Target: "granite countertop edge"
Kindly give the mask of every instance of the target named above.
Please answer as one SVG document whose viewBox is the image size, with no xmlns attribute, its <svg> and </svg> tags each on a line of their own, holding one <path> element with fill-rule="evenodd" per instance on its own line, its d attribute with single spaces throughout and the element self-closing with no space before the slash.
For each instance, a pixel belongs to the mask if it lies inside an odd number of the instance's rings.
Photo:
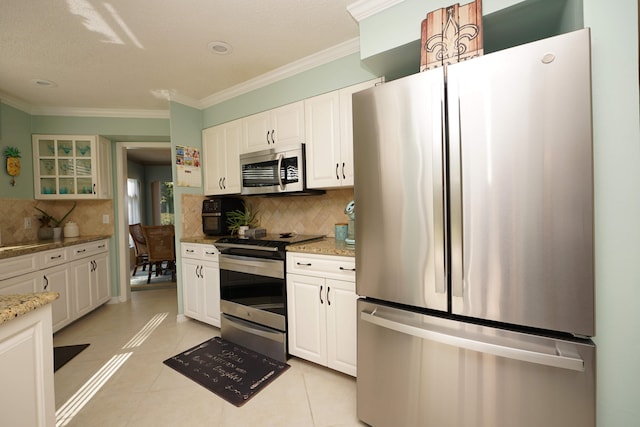
<svg viewBox="0 0 640 427">
<path fill-rule="evenodd" d="M 82 236 L 70 238 L 64 238 L 60 240 L 40 240 L 28 241 L 12 244 L 6 244 L 0 247 L 0 260 L 17 256 L 33 254 L 38 252 L 66 247 L 99 240 L 107 239 L 111 237 L 110 235 L 88 235 L 86 236 Z"/>
<path fill-rule="evenodd" d="M 286 248 L 288 252 L 293 252 L 326 255 L 331 255 L 355 257 L 355 247 L 353 246 L 346 245 L 344 241 L 339 241 L 332 237 L 326 237 L 321 240 L 300 243 L 289 245 Z"/>
<path fill-rule="evenodd" d="M 355 247 L 353 246 L 346 245 L 344 241 L 338 241 L 332 237 L 324 237 L 323 239 L 287 245 L 286 250 L 289 252 L 310 253 L 314 254 L 331 255 L 346 256 L 355 257 Z M 195 236 L 193 237 L 183 237 L 180 242 L 185 243 L 210 244 L 214 244 L 219 237 L 214 236 L 212 237 Z"/>
<path fill-rule="evenodd" d="M 55 292 L 39 292 L 37 293 L 0 295 L 0 324 L 4 323 L 35 310 L 52 302 L 59 298 L 59 293 Z"/>
</svg>

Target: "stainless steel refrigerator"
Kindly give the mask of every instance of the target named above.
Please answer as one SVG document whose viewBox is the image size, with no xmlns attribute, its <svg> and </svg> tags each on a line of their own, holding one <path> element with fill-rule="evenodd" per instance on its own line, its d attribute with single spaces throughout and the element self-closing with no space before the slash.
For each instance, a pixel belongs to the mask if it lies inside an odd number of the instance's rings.
<svg viewBox="0 0 640 427">
<path fill-rule="evenodd" d="M 356 278 L 358 301 L 357 407 L 359 419 L 372 426 L 494 427 L 595 426 L 595 346 L 590 338 L 595 334 L 594 291 L 593 188 L 589 29 L 585 29 L 489 54 L 447 68 L 431 70 L 384 84 L 353 95 L 356 233 Z"/>
</svg>

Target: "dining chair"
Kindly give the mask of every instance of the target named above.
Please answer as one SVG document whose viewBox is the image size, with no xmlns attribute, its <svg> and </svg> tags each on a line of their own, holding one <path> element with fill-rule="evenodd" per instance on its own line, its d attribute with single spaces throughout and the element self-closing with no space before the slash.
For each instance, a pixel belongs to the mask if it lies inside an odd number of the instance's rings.
<svg viewBox="0 0 640 427">
<path fill-rule="evenodd" d="M 130 234 L 134 243 L 135 251 L 135 264 L 132 275 L 133 277 L 136 274 L 138 267 L 142 267 L 142 271 L 145 271 L 148 264 L 148 251 L 146 241 L 142 230 L 142 226 L 139 222 L 135 224 L 130 224 L 129 227 Z"/>
<path fill-rule="evenodd" d="M 159 226 L 142 226 L 142 230 L 147 244 L 149 269 L 147 283 L 150 283 L 152 273 L 154 269 L 157 277 L 164 270 L 171 270 L 172 281 L 175 281 L 175 230 L 173 225 L 161 225 Z"/>
</svg>

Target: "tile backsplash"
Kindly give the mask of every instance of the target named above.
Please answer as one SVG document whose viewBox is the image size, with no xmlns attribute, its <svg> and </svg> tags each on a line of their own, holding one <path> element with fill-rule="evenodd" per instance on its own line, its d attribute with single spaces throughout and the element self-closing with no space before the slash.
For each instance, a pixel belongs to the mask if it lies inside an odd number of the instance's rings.
<svg viewBox="0 0 640 427">
<path fill-rule="evenodd" d="M 344 189 L 340 190 L 328 190 L 325 195 L 305 196 L 273 197 L 243 197 L 253 208 L 257 210 L 261 228 L 265 228 L 268 233 L 295 232 L 299 234 L 322 234 L 333 237 L 336 223 L 346 223 L 348 219 L 344 211 L 346 204 L 353 199 L 353 189 Z M 201 207 L 204 196 L 188 195 L 182 195 L 182 237 L 199 237 L 203 235 L 201 228 Z"/>
<path fill-rule="evenodd" d="M 73 205 L 73 201 L 40 201 L 25 199 L 8 199 L 2 198 L 0 202 L 0 233 L 2 244 L 13 244 L 37 240 L 37 230 L 40 226 L 39 218 L 42 214 L 34 208 L 37 207 L 45 211 L 56 218 L 61 218 Z M 114 235 L 113 200 L 82 200 L 77 202 L 77 207 L 63 222 L 72 221 L 78 224 L 81 235 Z M 25 218 L 30 218 L 32 227 L 25 229 Z M 109 215 L 109 224 L 103 224 L 103 215 Z"/>
</svg>

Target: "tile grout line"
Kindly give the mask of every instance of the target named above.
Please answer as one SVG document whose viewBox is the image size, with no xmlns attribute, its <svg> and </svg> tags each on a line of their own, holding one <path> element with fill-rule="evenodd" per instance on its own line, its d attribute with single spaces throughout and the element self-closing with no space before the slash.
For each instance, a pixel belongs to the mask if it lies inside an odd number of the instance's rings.
<svg viewBox="0 0 640 427">
<path fill-rule="evenodd" d="M 133 350 L 125 353 L 119 353 L 115 355 L 106 363 L 70 398 L 56 411 L 56 427 L 62 427 L 68 424 L 74 416 L 78 413 L 129 358 L 133 354 Z M 129 348 L 138 347 L 149 337 L 168 315 L 170 313 L 166 312 L 156 314 L 121 350 L 125 350 Z"/>
</svg>

